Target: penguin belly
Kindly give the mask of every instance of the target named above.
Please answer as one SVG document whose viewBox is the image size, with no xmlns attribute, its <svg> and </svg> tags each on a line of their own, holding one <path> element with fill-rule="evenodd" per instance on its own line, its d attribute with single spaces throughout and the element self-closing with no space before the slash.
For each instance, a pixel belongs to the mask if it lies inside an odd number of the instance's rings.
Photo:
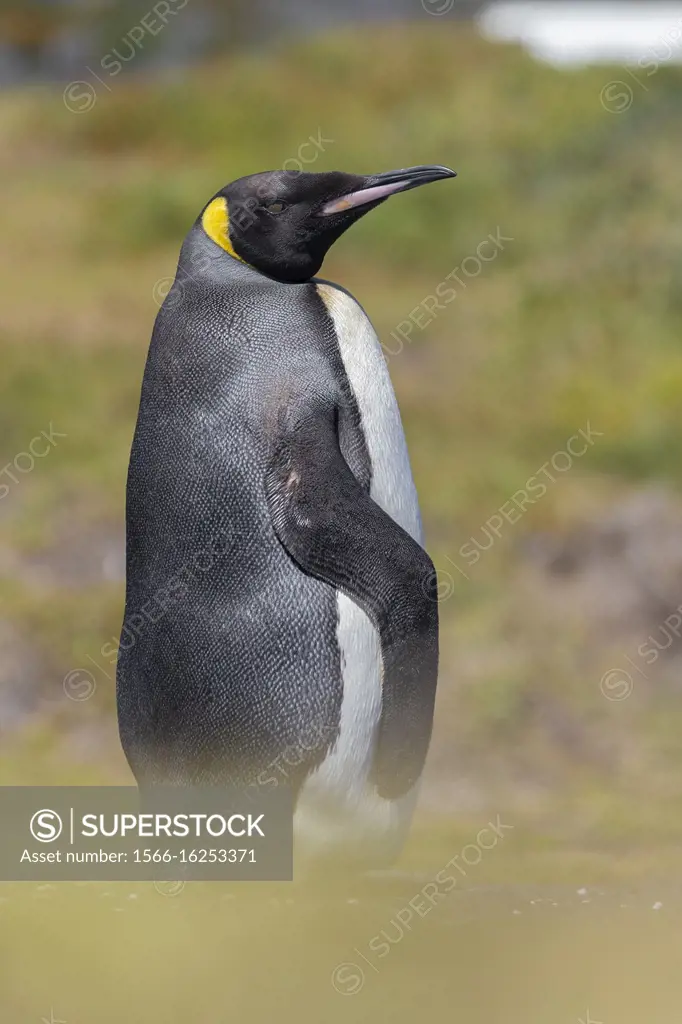
<svg viewBox="0 0 682 1024">
<path fill-rule="evenodd" d="M 382 658 L 378 631 L 364 611 L 346 595 L 336 590 L 337 641 L 340 654 L 342 698 L 338 737 L 324 760 L 305 781 L 299 795 L 294 824 L 297 856 L 304 861 L 340 857 L 359 861 L 370 867 L 380 867 L 394 860 L 404 843 L 417 797 L 418 784 L 397 800 L 382 799 L 369 781 L 382 709 Z M 360 414 L 363 433 L 371 467 L 370 497 L 419 544 L 423 545 L 422 523 L 400 415 L 379 340 L 366 313 L 351 295 L 331 284 L 317 282 L 316 287 L 332 320 L 344 368 Z"/>
</svg>

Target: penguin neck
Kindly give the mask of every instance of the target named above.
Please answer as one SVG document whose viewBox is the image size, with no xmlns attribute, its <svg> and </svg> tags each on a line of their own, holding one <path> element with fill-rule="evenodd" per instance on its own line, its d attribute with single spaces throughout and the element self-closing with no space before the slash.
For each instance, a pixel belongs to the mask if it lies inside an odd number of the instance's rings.
<svg viewBox="0 0 682 1024">
<path fill-rule="evenodd" d="M 291 288 L 304 287 L 315 283 L 315 277 L 299 282 L 289 282 L 268 274 L 239 257 L 214 241 L 207 233 L 200 217 L 195 223 L 185 239 L 181 248 L 178 269 L 178 275 L 186 280 L 199 280 L 203 277 L 208 277 L 217 282 L 237 282 L 253 284 L 260 283 L 264 285 L 273 284 Z"/>
<path fill-rule="evenodd" d="M 200 218 L 196 222 L 186 237 L 181 248 L 178 269 L 178 274 L 187 279 L 199 280 L 203 277 L 224 280 L 248 280 L 267 279 L 262 273 L 223 247 L 218 245 L 206 232 Z"/>
</svg>

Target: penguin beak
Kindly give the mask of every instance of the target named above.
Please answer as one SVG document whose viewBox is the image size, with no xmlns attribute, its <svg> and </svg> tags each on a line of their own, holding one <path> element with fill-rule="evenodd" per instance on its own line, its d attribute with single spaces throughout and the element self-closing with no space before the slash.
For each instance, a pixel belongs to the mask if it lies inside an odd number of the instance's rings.
<svg viewBox="0 0 682 1024">
<path fill-rule="evenodd" d="M 366 184 L 361 189 L 351 192 L 332 201 L 322 208 L 321 215 L 326 216 L 347 211 L 367 204 L 383 200 L 396 193 L 405 191 L 438 180 L 457 176 L 456 172 L 442 165 L 425 165 L 382 173 L 365 177 Z"/>
</svg>

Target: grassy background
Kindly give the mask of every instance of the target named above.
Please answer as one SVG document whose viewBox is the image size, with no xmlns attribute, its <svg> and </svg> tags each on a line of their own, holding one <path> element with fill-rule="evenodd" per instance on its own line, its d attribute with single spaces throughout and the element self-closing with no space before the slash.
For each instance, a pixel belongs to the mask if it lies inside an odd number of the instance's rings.
<svg viewBox="0 0 682 1024">
<path fill-rule="evenodd" d="M 455 299 L 390 359 L 423 511 L 429 548 L 441 573 L 443 656 L 437 724 L 422 810 L 456 828 L 495 809 L 558 844 L 614 845 L 677 842 L 682 826 L 681 679 L 677 639 L 650 667 L 635 652 L 682 601 L 681 511 L 682 260 L 679 111 L 682 71 L 664 68 L 633 94 L 629 110 L 612 114 L 599 99 L 607 82 L 626 74 L 604 68 L 562 72 L 536 64 L 518 50 L 485 43 L 466 28 L 430 24 L 350 31 L 149 81 L 127 72 L 97 88 L 95 106 L 82 114 L 69 112 L 58 89 L 38 88 L 1 97 L 0 160 L 5 242 L 2 252 L 0 435 L 2 467 L 51 424 L 66 436 L 0 500 L 0 705 L 7 723 L 0 748 L 0 783 L 128 780 L 116 737 L 112 664 L 99 653 L 119 632 L 123 601 L 122 548 L 125 473 L 148 339 L 164 282 L 173 275 L 180 241 L 206 198 L 230 178 L 292 161 L 310 136 L 328 140 L 311 170 L 373 171 L 437 161 L 457 168 L 459 179 L 396 198 L 362 221 L 335 246 L 323 271 L 359 297 L 388 347 L 395 327 L 496 230 L 513 240 L 475 277 L 461 276 Z M 588 422 L 599 434 L 593 446 L 470 567 L 459 553 L 496 511 Z M 62 680 L 81 667 L 91 673 L 97 689 L 87 702 L 66 699 Z M 608 693 L 608 700 L 599 680 L 613 667 L 631 674 Z"/>
</svg>

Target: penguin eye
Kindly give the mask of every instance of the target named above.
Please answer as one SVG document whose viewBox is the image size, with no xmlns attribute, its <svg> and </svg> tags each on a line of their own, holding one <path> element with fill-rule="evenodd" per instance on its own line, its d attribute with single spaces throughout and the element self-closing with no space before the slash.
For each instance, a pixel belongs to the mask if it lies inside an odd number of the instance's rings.
<svg viewBox="0 0 682 1024">
<path fill-rule="evenodd" d="M 269 212 L 277 214 L 282 212 L 286 208 L 286 204 L 281 201 L 275 201 L 263 204 Z"/>
</svg>

